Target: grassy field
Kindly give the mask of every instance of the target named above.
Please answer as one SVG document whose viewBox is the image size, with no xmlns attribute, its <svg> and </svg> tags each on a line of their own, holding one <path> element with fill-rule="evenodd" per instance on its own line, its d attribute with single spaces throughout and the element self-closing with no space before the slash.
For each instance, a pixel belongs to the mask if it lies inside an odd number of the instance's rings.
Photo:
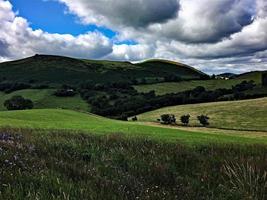
<svg viewBox="0 0 267 200">
<path fill-rule="evenodd" d="M 161 95 L 169 93 L 176 93 L 196 88 L 198 86 L 202 86 L 206 88 L 208 90 L 213 90 L 221 88 L 225 88 L 229 89 L 233 86 L 238 84 L 245 80 L 251 80 L 255 81 L 256 84 L 259 85 L 261 84 L 261 76 L 262 72 L 254 72 L 252 73 L 248 73 L 240 76 L 234 79 L 226 80 L 198 80 L 188 81 L 164 83 L 153 84 L 139 85 L 134 86 L 137 91 L 142 92 L 148 92 L 153 90 L 157 93 L 155 94 Z"/>
<path fill-rule="evenodd" d="M 158 127 L 141 124 L 137 124 L 130 122 L 117 121 L 84 113 L 66 110 L 44 109 L 39 110 L 15 111 L 8 111 L 0 112 L 0 126 L 3 127 L 26 128 L 35 129 L 54 130 L 52 129 L 70 130 L 77 132 L 81 131 L 86 133 L 99 134 L 101 135 L 106 134 L 122 134 L 128 137 L 136 137 L 149 138 L 162 141 L 171 142 L 179 141 L 185 144 L 194 145 L 212 143 L 231 143 L 250 144 L 256 143 L 267 144 L 267 138 L 265 134 L 261 135 L 246 135 L 231 133 L 222 134 L 214 133 L 209 133 L 206 131 L 193 132 L 173 129 L 166 127 Z"/>
<path fill-rule="evenodd" d="M 190 126 L 196 126 L 200 124 L 197 121 L 197 116 L 203 114 L 210 116 L 210 126 L 212 127 L 228 129 L 247 130 L 267 131 L 267 98 L 258 99 L 239 101 L 223 102 L 209 103 L 188 105 L 184 105 L 164 108 L 150 112 L 142 114 L 138 117 L 139 121 L 156 121 L 163 114 L 175 114 L 179 120 L 180 116 L 187 114 L 191 114 L 191 121 Z"/>
<path fill-rule="evenodd" d="M 65 109 L 76 110 L 89 111 L 90 109 L 88 105 L 85 101 L 83 101 L 79 95 L 77 95 L 73 97 L 66 97 L 68 98 L 62 97 L 57 97 L 52 94 L 55 92 L 55 89 L 28 89 L 26 90 L 22 90 L 13 92 L 9 94 L 7 94 L 0 92 L 0 111 L 6 110 L 6 109 L 3 104 L 4 104 L 4 101 L 12 97 L 12 96 L 19 95 L 32 100 L 34 103 L 34 108 L 38 109 L 49 108 L 60 108 Z"/>
<path fill-rule="evenodd" d="M 31 200 L 42 199 L 56 199 L 69 200 L 92 199 L 131 200 L 135 199 L 156 200 L 173 200 L 210 199 L 208 200 L 250 199 L 265 200 L 267 192 L 266 177 L 266 163 L 267 147 L 260 145 L 204 145 L 196 147 L 190 147 L 175 143 L 165 143 L 157 141 L 140 139 L 129 139 L 117 134 L 105 136 L 98 136 L 62 131 L 50 131 L 45 134 L 41 131 L 14 129 L 0 129 L 0 173 L 1 177 L 0 192 L 0 199 L 17 200 L 27 199 Z"/>
</svg>

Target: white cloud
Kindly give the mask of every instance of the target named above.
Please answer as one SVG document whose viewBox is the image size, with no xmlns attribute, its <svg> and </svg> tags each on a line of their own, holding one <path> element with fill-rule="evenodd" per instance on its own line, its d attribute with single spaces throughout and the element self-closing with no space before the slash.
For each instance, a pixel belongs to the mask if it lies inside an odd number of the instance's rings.
<svg viewBox="0 0 267 200">
<path fill-rule="evenodd" d="M 91 32 L 77 36 L 66 34 L 53 34 L 40 30 L 32 30 L 26 19 L 17 16 L 12 10 L 12 6 L 9 1 L 0 0 L 0 60 L 19 58 L 38 53 L 64 55 L 77 57 L 136 61 L 151 58 L 164 58 L 184 62 L 210 73 L 223 71 L 242 72 L 252 70 L 267 69 L 267 0 L 127 0 L 56 0 L 67 5 L 69 12 L 77 15 L 83 24 L 95 24 L 99 26 L 105 26 L 118 32 L 117 36 L 111 39 L 98 32 Z M 126 39 L 134 39 L 139 44 L 115 44 Z"/>
</svg>

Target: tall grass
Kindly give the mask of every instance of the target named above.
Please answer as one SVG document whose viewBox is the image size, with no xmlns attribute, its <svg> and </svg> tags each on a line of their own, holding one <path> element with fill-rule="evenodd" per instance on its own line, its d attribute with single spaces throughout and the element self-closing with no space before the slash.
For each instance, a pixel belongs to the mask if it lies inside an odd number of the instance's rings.
<svg viewBox="0 0 267 200">
<path fill-rule="evenodd" d="M 226 163 L 223 168 L 224 172 L 225 173 L 230 185 L 233 190 L 242 195 L 244 199 L 262 200 L 266 200 L 267 198 L 267 173 L 266 169 L 260 169 L 254 164 L 256 163 L 251 164 L 248 162 L 244 163 Z"/>
<path fill-rule="evenodd" d="M 265 197 L 265 192 L 262 188 L 266 179 L 264 172 L 267 166 L 267 147 L 259 145 L 242 146 L 234 145 L 218 145 L 210 144 L 192 147 L 182 145 L 178 143 L 162 143 L 146 139 L 130 139 L 117 134 L 101 136 L 67 132 L 12 129 L 0 129 L 0 199 L 105 199 L 117 199 L 121 200 L 134 199 L 177 199 L 181 200 L 202 199 L 249 199 Z M 247 166 L 236 166 L 231 163 L 251 163 Z M 255 169 L 249 167 L 255 165 Z"/>
</svg>

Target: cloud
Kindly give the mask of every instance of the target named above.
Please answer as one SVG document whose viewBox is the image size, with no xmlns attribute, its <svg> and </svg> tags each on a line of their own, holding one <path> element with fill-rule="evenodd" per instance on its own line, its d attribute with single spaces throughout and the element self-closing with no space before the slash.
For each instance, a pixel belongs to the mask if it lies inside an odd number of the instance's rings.
<svg viewBox="0 0 267 200">
<path fill-rule="evenodd" d="M 37 53 L 42 54 L 53 54 L 85 58 L 100 58 L 112 52 L 112 43 L 109 38 L 98 32 L 90 32 L 77 36 L 73 36 L 69 34 L 52 34 L 45 32 L 41 30 L 35 30 L 31 29 L 26 19 L 15 15 L 15 14 L 12 10 L 12 6 L 10 2 L 6 1 L 0 0 L 0 23 L 1 27 L 0 34 L 0 57 L 13 59 L 20 58 L 32 55 Z"/>
<path fill-rule="evenodd" d="M 96 0 L 58 0 L 65 4 L 69 7 L 69 11 L 76 14 L 81 18 L 84 23 L 95 23 L 105 25 L 116 25 L 130 27 L 145 27 L 151 24 L 156 23 L 161 23 L 173 18 L 176 16 L 179 10 L 179 1 L 175 0 L 111 0 Z"/>
</svg>

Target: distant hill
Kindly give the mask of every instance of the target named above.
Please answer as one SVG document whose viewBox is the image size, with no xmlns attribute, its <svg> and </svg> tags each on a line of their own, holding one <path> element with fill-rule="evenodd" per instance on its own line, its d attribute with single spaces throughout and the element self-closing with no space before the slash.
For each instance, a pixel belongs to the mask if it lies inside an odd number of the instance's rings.
<svg viewBox="0 0 267 200">
<path fill-rule="evenodd" d="M 236 77 L 237 75 L 238 74 L 230 73 L 225 73 L 217 75 L 217 77 L 227 78 L 231 79 Z"/>
<path fill-rule="evenodd" d="M 257 83 L 260 83 L 261 85 L 262 79 L 262 75 L 265 73 L 267 73 L 267 69 L 266 71 L 254 71 L 245 73 L 238 75 L 237 75 L 236 79 L 249 80 L 253 80 Z"/>
<path fill-rule="evenodd" d="M 59 84 L 67 83 L 70 84 L 77 84 L 86 81 L 90 81 L 94 83 L 128 81 L 152 81 L 163 79 L 166 77 L 175 75 L 184 79 L 200 79 L 207 78 L 207 75 L 193 68 L 186 65 L 169 61 L 155 60 L 147 61 L 142 63 L 134 64 L 127 62 L 104 61 L 75 59 L 67 57 L 47 55 L 35 55 L 35 56 L 19 60 L 8 62 L 0 63 L 0 81 L 6 80 L 13 81 L 27 81 L 34 80 L 40 83 Z"/>
</svg>

